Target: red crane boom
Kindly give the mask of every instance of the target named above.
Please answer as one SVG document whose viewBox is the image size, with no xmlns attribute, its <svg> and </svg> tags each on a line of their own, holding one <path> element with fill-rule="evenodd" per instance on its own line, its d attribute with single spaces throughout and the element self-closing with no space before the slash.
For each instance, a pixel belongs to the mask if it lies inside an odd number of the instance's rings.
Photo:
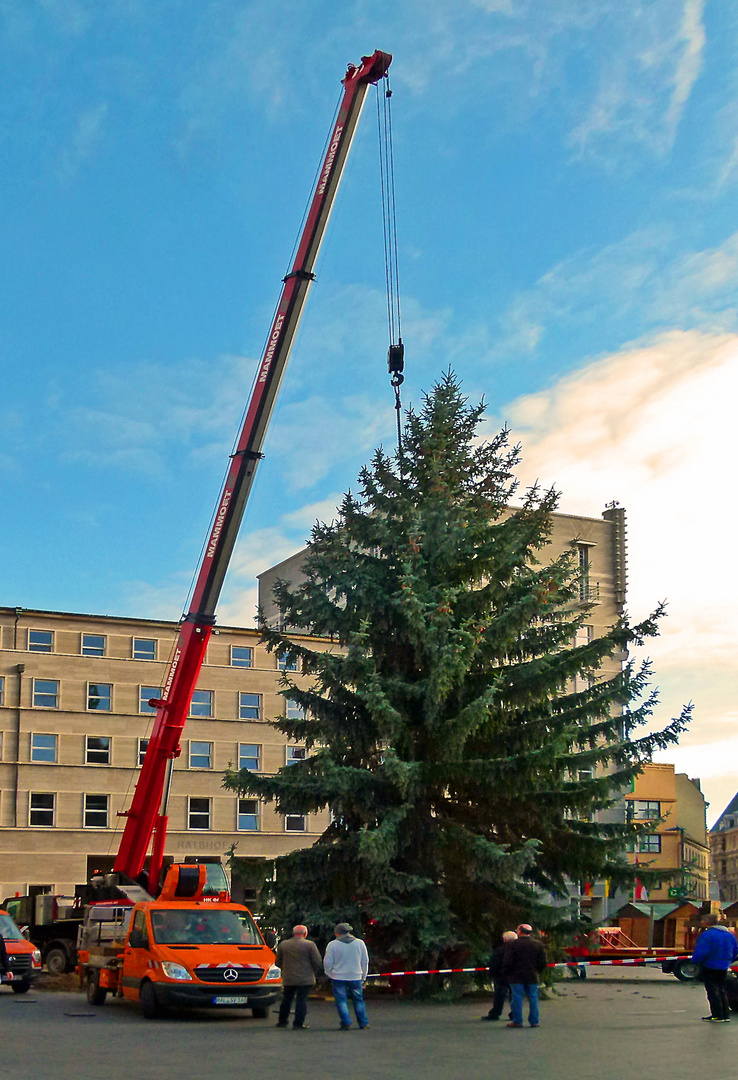
<svg viewBox="0 0 738 1080">
<path fill-rule="evenodd" d="M 362 58 L 360 66 L 350 65 L 343 80 L 344 93 L 291 270 L 284 279 L 284 285 L 242 427 L 201 562 L 189 610 L 184 617 L 160 698 L 150 702 L 157 708 L 152 733 L 130 808 L 122 813 L 127 819 L 113 870 L 135 879 L 141 875 L 150 842 L 153 838 L 148 877 L 150 891 L 158 891 L 167 827 L 166 805 L 173 759 L 180 754 L 180 740 L 215 621 L 215 610 L 257 468 L 267 428 L 310 285 L 314 279 L 313 269 L 369 85 L 385 76 L 393 57 L 377 50 L 372 56 Z"/>
</svg>

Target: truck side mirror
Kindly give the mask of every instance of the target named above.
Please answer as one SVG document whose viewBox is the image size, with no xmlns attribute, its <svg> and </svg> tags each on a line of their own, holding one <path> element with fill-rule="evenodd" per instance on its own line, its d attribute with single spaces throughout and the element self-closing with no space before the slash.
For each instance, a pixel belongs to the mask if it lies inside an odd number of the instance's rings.
<svg viewBox="0 0 738 1080">
<path fill-rule="evenodd" d="M 129 936 L 128 943 L 131 948 L 147 948 L 148 946 L 147 936 L 143 931 L 137 928 L 133 928 L 130 932 Z"/>
<path fill-rule="evenodd" d="M 270 949 L 275 949 L 277 942 L 277 936 L 274 930 L 268 929 L 263 931 L 263 937 L 266 944 Z"/>
</svg>

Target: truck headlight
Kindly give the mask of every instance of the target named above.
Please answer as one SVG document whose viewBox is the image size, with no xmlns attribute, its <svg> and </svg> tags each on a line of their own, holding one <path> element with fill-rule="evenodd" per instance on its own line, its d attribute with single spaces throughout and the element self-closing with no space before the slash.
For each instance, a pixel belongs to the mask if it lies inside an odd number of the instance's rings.
<svg viewBox="0 0 738 1080">
<path fill-rule="evenodd" d="M 265 977 L 266 981 L 277 981 L 281 979 L 281 969 L 273 964 L 268 970 Z"/>
<path fill-rule="evenodd" d="M 193 977 L 184 966 L 170 961 L 162 961 L 162 969 L 167 977 L 174 980 L 187 981 L 193 981 Z"/>
<path fill-rule="evenodd" d="M 41 952 L 38 948 L 34 948 L 32 955 L 32 965 L 40 967 L 42 962 Z"/>
</svg>

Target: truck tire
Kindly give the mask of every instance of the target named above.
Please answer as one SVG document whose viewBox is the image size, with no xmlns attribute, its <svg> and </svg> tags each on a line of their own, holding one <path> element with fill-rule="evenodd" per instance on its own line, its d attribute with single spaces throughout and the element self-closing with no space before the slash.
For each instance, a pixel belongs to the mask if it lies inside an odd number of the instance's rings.
<svg viewBox="0 0 738 1080">
<path fill-rule="evenodd" d="M 104 1005 L 107 995 L 107 989 L 100 986 L 99 979 L 99 970 L 93 969 L 88 972 L 87 978 L 86 989 L 87 1002 L 91 1005 Z"/>
<path fill-rule="evenodd" d="M 258 1006 L 254 1006 L 251 1010 L 253 1017 L 259 1019 L 267 1019 L 270 1014 L 270 1007 Z"/>
<path fill-rule="evenodd" d="M 69 966 L 69 956 L 67 951 L 62 945 L 54 945 L 46 952 L 45 963 L 48 973 L 52 975 L 60 975 L 65 974 Z"/>
<path fill-rule="evenodd" d="M 162 1007 L 157 998 L 155 988 L 149 980 L 145 980 L 140 987 L 140 1002 L 143 1015 L 146 1019 L 156 1019 L 166 1015 L 166 1009 Z"/>
<path fill-rule="evenodd" d="M 699 978 L 700 970 L 700 966 L 687 959 L 683 959 L 675 962 L 671 971 L 679 981 L 695 981 Z"/>
<path fill-rule="evenodd" d="M 29 991 L 31 984 L 30 979 L 23 979 L 21 980 L 15 980 L 10 984 L 14 993 L 19 994 L 23 994 Z"/>
</svg>

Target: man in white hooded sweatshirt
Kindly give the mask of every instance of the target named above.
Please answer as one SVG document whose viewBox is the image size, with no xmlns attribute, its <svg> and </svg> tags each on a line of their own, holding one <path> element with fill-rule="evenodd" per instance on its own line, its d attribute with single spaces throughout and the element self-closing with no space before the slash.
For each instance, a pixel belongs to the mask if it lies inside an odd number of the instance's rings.
<svg viewBox="0 0 738 1080">
<path fill-rule="evenodd" d="M 348 1030 L 351 1026 L 351 1018 L 348 1006 L 348 996 L 352 1000 L 357 1023 L 361 1030 L 369 1026 L 363 996 L 363 984 L 368 974 L 368 953 L 364 942 L 352 935 L 352 925 L 343 922 L 336 925 L 334 929 L 335 939 L 328 944 L 323 961 L 324 971 L 331 979 L 333 992 L 342 1030 Z"/>
</svg>

